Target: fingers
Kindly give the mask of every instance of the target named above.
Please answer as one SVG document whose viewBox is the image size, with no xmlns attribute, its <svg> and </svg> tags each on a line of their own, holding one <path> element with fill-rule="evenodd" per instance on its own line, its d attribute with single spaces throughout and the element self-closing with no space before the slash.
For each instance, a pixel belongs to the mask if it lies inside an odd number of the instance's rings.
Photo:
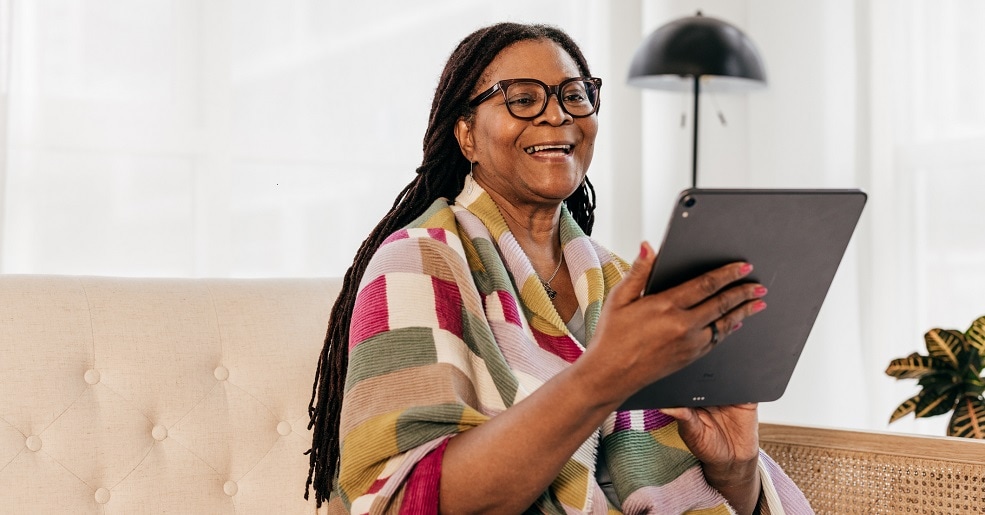
<svg viewBox="0 0 985 515">
<path fill-rule="evenodd" d="M 753 284 L 734 287 L 710 299 L 693 309 L 697 320 L 713 319 L 708 324 L 705 332 L 708 336 L 709 345 L 714 346 L 739 329 L 742 325 L 744 319 L 765 309 L 767 305 L 760 297 L 767 293 L 766 288 L 760 285 Z"/>
<path fill-rule="evenodd" d="M 625 305 L 639 298 L 646 285 L 656 254 L 648 242 L 642 242 L 640 249 L 640 253 L 632 265 L 628 273 L 612 291 L 607 302 L 613 302 L 618 305 Z"/>
<path fill-rule="evenodd" d="M 728 286 L 748 276 L 752 269 L 751 263 L 736 262 L 711 271 L 666 292 L 677 306 L 690 312 L 692 323 L 696 325 L 707 344 L 712 347 L 740 328 L 744 319 L 765 309 L 766 305 L 761 299 L 768 291 L 763 285 L 753 283 Z"/>
<path fill-rule="evenodd" d="M 701 303 L 728 285 L 749 275 L 753 268 L 751 264 L 742 262 L 736 262 L 711 271 L 667 291 L 673 296 L 680 308 L 687 309 Z"/>
<path fill-rule="evenodd" d="M 693 408 L 685 407 L 677 407 L 675 408 L 662 408 L 660 411 L 666 415 L 671 417 L 680 422 L 687 422 L 695 416 L 695 412 Z"/>
</svg>

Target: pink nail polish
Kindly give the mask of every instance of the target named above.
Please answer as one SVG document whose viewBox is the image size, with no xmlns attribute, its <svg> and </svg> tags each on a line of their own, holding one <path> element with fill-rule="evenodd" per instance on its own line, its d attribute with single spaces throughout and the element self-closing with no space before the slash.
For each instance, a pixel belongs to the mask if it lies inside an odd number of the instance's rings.
<svg viewBox="0 0 985 515">
<path fill-rule="evenodd" d="M 731 332 L 733 332 L 741 328 L 743 324 L 741 323 L 743 322 L 738 322 L 732 327 Z"/>
<path fill-rule="evenodd" d="M 646 257 L 647 253 L 646 245 L 641 243 L 640 248 L 640 252 L 638 258 L 641 259 Z"/>
<path fill-rule="evenodd" d="M 752 307 L 752 311 L 753 313 L 757 313 L 765 309 L 767 306 L 765 302 L 760 300 L 760 301 L 755 302 Z"/>
<path fill-rule="evenodd" d="M 755 296 L 760 297 L 764 296 L 768 292 L 767 288 L 763 287 L 764 286 L 760 286 L 755 288 L 754 293 Z"/>
<path fill-rule="evenodd" d="M 740 271 L 742 274 L 746 274 L 750 273 L 753 269 L 753 267 L 750 263 L 746 263 L 741 266 Z"/>
</svg>

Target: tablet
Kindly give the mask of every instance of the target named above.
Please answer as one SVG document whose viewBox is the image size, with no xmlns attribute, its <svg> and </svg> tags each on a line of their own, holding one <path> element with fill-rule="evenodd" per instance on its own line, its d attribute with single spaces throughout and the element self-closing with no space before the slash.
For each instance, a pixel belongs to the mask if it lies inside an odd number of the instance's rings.
<svg viewBox="0 0 985 515">
<path fill-rule="evenodd" d="M 648 294 L 665 290 L 728 263 L 742 260 L 753 264 L 754 270 L 744 281 L 758 282 L 767 287 L 767 309 L 743 320 L 743 327 L 726 337 L 707 354 L 684 368 L 642 389 L 627 400 L 620 409 L 646 409 L 683 406 L 704 406 L 773 401 L 781 397 L 790 379 L 862 212 L 867 196 L 861 190 L 689 189 L 679 195 L 645 291 Z"/>
</svg>

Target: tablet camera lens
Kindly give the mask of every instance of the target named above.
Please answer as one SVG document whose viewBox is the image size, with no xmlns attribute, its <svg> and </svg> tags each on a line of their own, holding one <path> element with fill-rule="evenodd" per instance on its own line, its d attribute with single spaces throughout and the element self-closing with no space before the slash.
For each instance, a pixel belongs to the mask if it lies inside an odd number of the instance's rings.
<svg viewBox="0 0 985 515">
<path fill-rule="evenodd" d="M 687 208 L 693 207 L 695 205 L 696 201 L 693 197 L 689 196 L 685 196 L 682 200 L 682 205 Z"/>
</svg>

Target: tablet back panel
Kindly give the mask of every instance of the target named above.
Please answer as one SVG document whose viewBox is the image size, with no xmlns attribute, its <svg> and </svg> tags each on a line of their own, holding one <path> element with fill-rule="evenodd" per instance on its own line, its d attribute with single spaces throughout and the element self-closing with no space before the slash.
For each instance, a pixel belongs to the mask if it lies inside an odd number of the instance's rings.
<svg viewBox="0 0 985 515">
<path fill-rule="evenodd" d="M 647 293 L 659 292 L 730 262 L 745 261 L 752 263 L 755 268 L 749 279 L 767 286 L 767 309 L 744 320 L 742 328 L 727 337 L 706 355 L 683 369 L 645 388 L 626 401 L 621 409 L 720 405 L 777 400 L 785 390 L 862 212 L 867 196 L 859 190 L 734 190 L 690 189 L 680 194 L 646 289 Z"/>
</svg>

